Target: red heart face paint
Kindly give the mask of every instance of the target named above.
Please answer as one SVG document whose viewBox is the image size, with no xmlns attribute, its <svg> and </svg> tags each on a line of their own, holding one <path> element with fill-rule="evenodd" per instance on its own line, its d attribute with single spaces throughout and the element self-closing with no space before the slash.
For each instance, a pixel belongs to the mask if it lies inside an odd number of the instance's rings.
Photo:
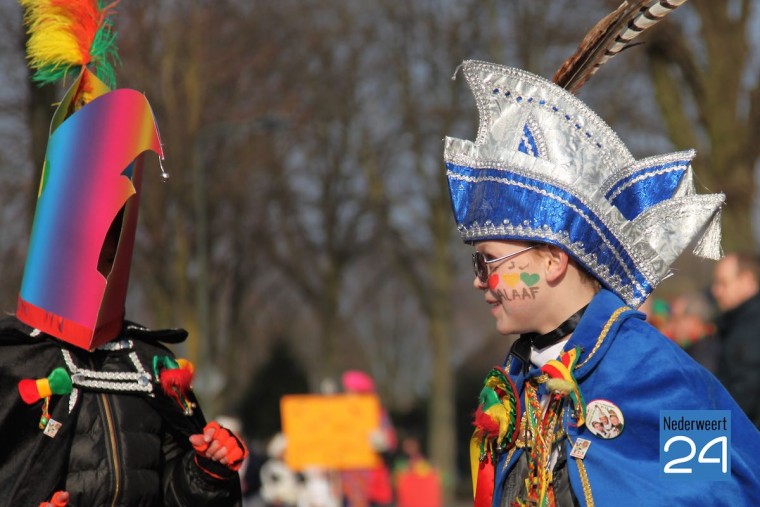
<svg viewBox="0 0 760 507">
<path fill-rule="evenodd" d="M 499 275 L 495 273 L 490 275 L 489 276 L 488 281 L 488 285 L 491 290 L 495 290 L 498 285 L 499 285 L 500 279 Z"/>
</svg>

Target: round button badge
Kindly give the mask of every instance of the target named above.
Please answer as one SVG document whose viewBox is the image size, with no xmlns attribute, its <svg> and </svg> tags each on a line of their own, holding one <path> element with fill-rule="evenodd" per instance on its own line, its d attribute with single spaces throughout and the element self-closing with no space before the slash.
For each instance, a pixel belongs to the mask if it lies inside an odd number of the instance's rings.
<svg viewBox="0 0 760 507">
<path fill-rule="evenodd" d="M 624 428 L 624 417 L 622 412 L 618 406 L 608 400 L 598 399 L 588 403 L 586 407 L 586 426 L 593 435 L 603 439 L 610 439 L 618 437 L 622 432 Z"/>
</svg>

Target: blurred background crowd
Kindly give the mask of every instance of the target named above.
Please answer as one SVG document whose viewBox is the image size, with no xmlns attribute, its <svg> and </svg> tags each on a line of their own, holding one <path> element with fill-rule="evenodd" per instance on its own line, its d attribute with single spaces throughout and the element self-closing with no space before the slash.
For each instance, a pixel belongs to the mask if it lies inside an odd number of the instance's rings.
<svg viewBox="0 0 760 507">
<path fill-rule="evenodd" d="M 424 453 L 421 435 L 404 428 L 397 429 L 377 398 L 373 379 L 367 373 L 357 370 L 348 370 L 341 377 L 340 388 L 337 392 L 329 385 L 325 385 L 327 392 L 293 398 L 295 404 L 329 402 L 344 394 L 343 405 L 331 405 L 330 410 L 342 406 L 346 412 L 351 412 L 352 395 L 362 396 L 376 405 L 377 410 L 370 415 L 370 420 L 358 434 L 358 445 L 346 445 L 336 450 L 334 446 L 328 446 L 329 456 L 320 455 L 293 444 L 299 440 L 312 448 L 323 445 L 325 439 L 342 440 L 341 431 L 351 431 L 350 425 L 361 425 L 356 412 L 350 415 L 325 414 L 321 417 L 298 406 L 293 414 L 299 421 L 285 421 L 285 410 L 281 411 L 283 429 L 264 439 L 249 439 L 250 454 L 239 471 L 246 507 L 443 507 L 442 477 L 438 470 L 430 464 Z M 365 466 L 346 466 L 348 454 L 361 454 L 364 447 L 373 455 Z M 245 435 L 241 421 L 238 417 L 221 416 L 220 423 Z M 299 454 L 305 451 L 310 457 L 302 458 Z M 323 419 L 333 419 L 326 425 Z"/>
<path fill-rule="evenodd" d="M 665 335 L 676 342 L 694 359 L 718 377 L 756 426 L 760 427 L 760 317 L 760 295 L 758 281 L 760 277 L 760 261 L 755 253 L 729 252 L 715 266 L 710 287 L 700 291 L 687 292 L 667 298 L 651 296 L 640 309 L 647 314 L 647 319 Z"/>
</svg>

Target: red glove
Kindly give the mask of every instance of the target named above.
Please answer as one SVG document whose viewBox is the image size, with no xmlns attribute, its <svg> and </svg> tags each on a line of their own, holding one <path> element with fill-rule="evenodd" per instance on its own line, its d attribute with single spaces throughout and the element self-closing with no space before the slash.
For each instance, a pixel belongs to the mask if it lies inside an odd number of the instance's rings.
<svg viewBox="0 0 760 507">
<path fill-rule="evenodd" d="M 65 491 L 57 491 L 53 496 L 49 502 L 43 502 L 39 504 L 39 507 L 65 507 L 68 503 L 69 497 L 69 493 Z"/>
<path fill-rule="evenodd" d="M 211 422 L 206 425 L 202 434 L 192 435 L 190 440 L 198 456 L 200 456 L 221 464 L 233 471 L 237 471 L 241 467 L 243 460 L 247 457 L 248 451 L 243 442 L 234 434 L 216 422 Z"/>
</svg>

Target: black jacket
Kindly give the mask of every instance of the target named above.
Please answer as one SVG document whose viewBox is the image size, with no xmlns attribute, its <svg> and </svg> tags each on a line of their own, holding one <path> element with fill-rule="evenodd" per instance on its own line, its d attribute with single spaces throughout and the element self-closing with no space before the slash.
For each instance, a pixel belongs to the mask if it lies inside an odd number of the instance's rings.
<svg viewBox="0 0 760 507">
<path fill-rule="evenodd" d="M 0 506 L 33 507 L 50 498 L 55 491 L 66 490 L 71 495 L 70 507 L 109 506 L 227 506 L 239 504 L 240 486 L 237 474 L 196 456 L 187 436 L 201 431 L 206 422 L 198 408 L 189 416 L 183 413 L 177 402 L 163 394 L 159 385 L 153 382 L 153 357 L 172 354 L 155 338 L 185 338 L 183 330 L 154 332 L 126 322 L 121 338 L 128 347 L 121 350 L 84 351 L 43 334 L 31 336 L 31 329 L 14 318 L 3 318 L 0 322 Z M 76 394 L 54 395 L 50 398 L 49 412 L 52 419 L 62 424 L 54 437 L 46 436 L 39 427 L 44 401 L 30 405 L 21 400 L 17 386 L 21 379 L 47 377 L 54 368 L 63 367 L 75 376 L 76 369 L 111 373 L 104 381 L 75 379 Z M 137 372 L 136 363 L 149 375 L 141 383 L 151 382 L 154 388 L 152 393 L 133 391 L 120 385 L 116 372 Z M 198 464 L 218 475 L 213 477 L 201 470 Z"/>
<path fill-rule="evenodd" d="M 717 333 L 720 339 L 722 352 L 717 375 L 719 379 L 756 426 L 760 428 L 760 292 L 737 307 L 724 313 L 717 322 Z"/>
</svg>

